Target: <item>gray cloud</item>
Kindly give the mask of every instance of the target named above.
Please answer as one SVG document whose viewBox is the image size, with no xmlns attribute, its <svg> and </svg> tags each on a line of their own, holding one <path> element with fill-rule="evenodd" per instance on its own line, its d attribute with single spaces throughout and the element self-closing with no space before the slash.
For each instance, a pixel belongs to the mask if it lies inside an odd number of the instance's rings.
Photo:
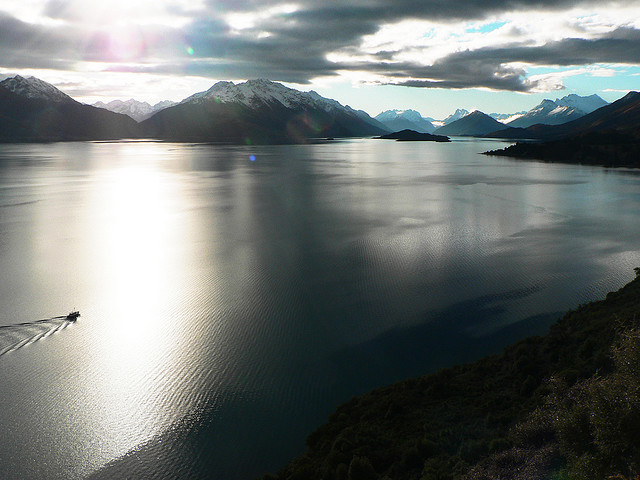
<svg viewBox="0 0 640 480">
<path fill-rule="evenodd" d="M 479 20 L 501 12 L 535 10 L 560 10 L 577 6 L 602 5 L 603 1 L 583 0 L 465 0 L 447 2 L 436 0 L 353 0 L 346 4 L 341 0 L 301 0 L 297 11 L 261 19 L 255 27 L 234 33 L 222 16 L 226 14 L 262 10 L 282 3 L 274 0 L 209 0 L 204 11 L 194 13 L 177 4 L 167 8 L 177 14 L 193 16 L 193 21 L 180 29 L 163 26 L 145 26 L 136 31 L 144 48 L 134 60 L 118 58 L 110 47 L 111 31 L 87 32 L 79 26 L 66 28 L 30 25 L 0 12 L 0 49 L 3 53 L 0 66 L 7 68 L 71 68 L 79 60 L 110 63 L 109 71 L 186 74 L 233 79 L 264 77 L 274 80 L 305 84 L 315 77 L 337 75 L 339 71 L 365 71 L 400 80 L 398 84 L 415 87 L 467 88 L 478 87 L 514 91 L 529 91 L 537 86 L 527 78 L 525 71 L 509 64 L 518 62 L 539 65 L 582 65 L 594 63 L 640 63 L 640 30 L 623 27 L 594 39 L 569 38 L 537 46 L 516 43 L 453 53 L 427 66 L 416 63 L 393 61 L 400 52 L 384 51 L 373 55 L 371 61 L 333 63 L 326 58 L 329 53 L 338 51 L 358 53 L 363 36 L 377 32 L 381 25 L 407 19 L 427 19 L 441 21 Z M 69 7 L 71 0 L 49 0 L 43 10 L 49 17 L 73 20 L 74 12 Z M 614 2 L 616 6 L 636 4 L 634 0 Z"/>
<path fill-rule="evenodd" d="M 72 69 L 74 62 L 73 57 L 77 44 L 73 32 L 67 29 L 63 29 L 30 25 L 0 11 L 0 49 L 2 53 L 0 66 L 7 68 L 33 68 Z"/>
<path fill-rule="evenodd" d="M 540 46 L 527 46 L 517 45 L 495 48 L 484 48 L 454 53 L 440 59 L 431 66 L 423 67 L 409 64 L 393 65 L 395 77 L 407 77 L 412 79 L 396 84 L 414 87 L 467 88 L 474 87 L 484 87 L 501 90 L 518 91 L 528 91 L 536 87 L 537 83 L 527 79 L 524 70 L 508 66 L 509 63 L 526 63 L 539 66 L 546 65 L 575 66 L 599 63 L 624 63 L 637 64 L 640 60 L 640 30 L 622 27 L 599 38 L 589 40 L 570 38 L 548 43 Z M 391 68 L 385 67 L 380 73 Z M 425 78 L 430 80 L 419 80 Z"/>
</svg>

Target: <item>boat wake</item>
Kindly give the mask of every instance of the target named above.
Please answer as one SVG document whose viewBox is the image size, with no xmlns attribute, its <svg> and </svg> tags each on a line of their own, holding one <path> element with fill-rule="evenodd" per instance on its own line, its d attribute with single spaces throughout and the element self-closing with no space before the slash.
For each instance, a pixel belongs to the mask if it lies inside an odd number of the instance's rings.
<svg viewBox="0 0 640 480">
<path fill-rule="evenodd" d="M 3 326 L 0 326 L 0 356 L 24 347 L 64 329 L 72 323 L 74 323 L 77 317 L 69 316 L 59 316 L 35 321 Z"/>
</svg>

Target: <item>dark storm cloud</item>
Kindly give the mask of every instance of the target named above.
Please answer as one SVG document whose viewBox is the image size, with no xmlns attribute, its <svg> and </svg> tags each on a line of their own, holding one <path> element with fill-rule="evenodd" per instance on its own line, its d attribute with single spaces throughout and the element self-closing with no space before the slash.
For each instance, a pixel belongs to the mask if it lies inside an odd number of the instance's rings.
<svg viewBox="0 0 640 480">
<path fill-rule="evenodd" d="M 291 2 L 300 7 L 298 11 L 317 18 L 321 21 L 330 18 L 348 15 L 366 22 L 372 22 L 377 25 L 406 18 L 466 20 L 483 18 L 494 13 L 533 10 L 558 10 L 572 8 L 579 6 L 601 5 L 603 1 L 591 0 L 454 0 L 446 2 L 439 0 L 351 0 L 347 3 L 342 0 L 299 0 Z M 208 0 L 206 3 L 212 12 L 245 12 L 261 10 L 283 4 L 281 0 Z M 634 5 L 634 0 L 616 1 L 615 6 Z"/>
<path fill-rule="evenodd" d="M 442 61 L 467 62 L 477 61 L 493 63 L 523 62 L 540 65 L 560 65 L 564 66 L 594 63 L 638 63 L 640 59 L 640 30 L 625 27 L 621 27 L 596 39 L 589 39 L 569 38 L 534 47 L 524 46 L 517 46 L 498 48 L 485 48 L 459 53 L 446 58 Z"/>
<path fill-rule="evenodd" d="M 538 46 L 514 45 L 457 52 L 444 57 L 427 66 L 414 63 L 391 61 L 395 52 L 380 52 L 375 61 L 334 63 L 327 60 L 326 54 L 342 46 L 342 40 L 330 37 L 308 42 L 301 40 L 291 43 L 296 33 L 286 29 L 263 39 L 242 36 L 235 38 L 221 30 L 216 33 L 199 33 L 194 30 L 187 36 L 198 57 L 191 60 L 153 66 L 117 67 L 112 70 L 163 73 L 184 73 L 222 78 L 249 78 L 262 77 L 302 84 L 317 76 L 337 75 L 337 71 L 364 71 L 397 79 L 396 84 L 415 87 L 462 88 L 484 88 L 526 92 L 538 85 L 527 79 L 525 70 L 508 65 L 516 62 L 537 65 L 575 66 L 596 63 L 638 63 L 640 59 L 640 30 L 620 28 L 596 39 L 566 39 Z M 206 32 L 207 28 L 201 26 L 201 31 Z"/>
<path fill-rule="evenodd" d="M 400 84 L 410 86 L 453 88 L 483 87 L 514 91 L 529 91 L 537 85 L 527 79 L 524 70 L 508 65 L 515 62 L 549 65 L 580 65 L 598 62 L 640 62 L 638 47 L 640 43 L 636 29 L 621 29 L 595 40 L 568 39 L 539 46 L 516 45 L 483 49 L 449 55 L 429 66 L 393 62 L 394 52 L 379 52 L 370 62 L 336 63 L 327 61 L 327 54 L 338 51 L 357 52 L 363 36 L 376 33 L 382 24 L 409 19 L 424 19 L 442 21 L 479 20 L 500 12 L 532 10 L 559 10 L 578 6 L 576 0 L 469 0 L 450 2 L 430 0 L 357 0 L 349 2 L 302 0 L 297 11 L 268 18 L 234 38 L 230 36 L 214 39 L 198 36 L 200 51 L 216 56 L 215 51 L 221 52 L 217 59 L 234 59 L 233 64 L 201 64 L 196 68 L 206 73 L 207 68 L 227 73 L 234 72 L 240 78 L 264 76 L 284 81 L 303 83 L 319 75 L 336 75 L 339 70 L 355 70 L 386 75 L 400 79 Z M 218 0 L 209 2 L 210 12 L 250 12 L 275 6 L 280 2 Z M 270 37 L 257 39 L 258 30 L 268 32 Z M 586 0 L 578 4 L 585 6 L 603 3 Z M 634 2 L 616 2 L 618 6 Z"/>
</svg>

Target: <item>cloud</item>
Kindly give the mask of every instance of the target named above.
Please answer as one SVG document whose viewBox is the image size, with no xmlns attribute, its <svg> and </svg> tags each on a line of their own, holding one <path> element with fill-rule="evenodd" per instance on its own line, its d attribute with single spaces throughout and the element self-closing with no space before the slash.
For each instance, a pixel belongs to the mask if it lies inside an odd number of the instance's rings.
<svg viewBox="0 0 640 480">
<path fill-rule="evenodd" d="M 76 46 L 76 39 L 71 31 L 57 28 L 32 25 L 0 12 L 0 50 L 2 54 L 1 66 L 7 68 L 29 68 L 35 66 L 43 68 L 60 69 L 72 69 L 74 63 L 72 59 Z"/>
<path fill-rule="evenodd" d="M 640 57 L 640 30 L 627 18 L 626 24 L 614 14 L 625 9 L 638 13 L 635 0 L 612 2 L 585 0 L 461 0 L 454 2 L 435 0 L 353 0 L 347 3 L 336 0 L 300 0 L 286 5 L 274 0 L 204 0 L 200 3 L 153 0 L 153 15 L 143 23 L 132 12 L 129 2 L 115 2 L 104 24 L 91 23 L 77 0 L 48 0 L 42 4 L 43 22 L 26 23 L 8 14 L 0 14 L 0 49 L 3 53 L 0 68 L 102 69 L 113 72 L 139 72 L 169 75 L 196 75 L 219 79 L 240 79 L 265 77 L 273 80 L 304 84 L 316 78 L 358 73 L 376 82 L 427 88 L 481 88 L 522 92 L 562 87 L 562 77 L 528 76 L 527 65 L 574 67 L 609 63 L 638 64 Z M 577 9 L 608 12 L 590 16 L 579 14 Z M 180 22 L 165 21 L 171 14 L 180 17 Z M 117 5 L 130 15 L 118 16 Z M 548 24 L 538 21 L 545 14 L 550 20 Z M 483 28 L 483 22 L 490 22 L 491 28 Z M 527 20 L 527 12 L 538 17 Z"/>
</svg>

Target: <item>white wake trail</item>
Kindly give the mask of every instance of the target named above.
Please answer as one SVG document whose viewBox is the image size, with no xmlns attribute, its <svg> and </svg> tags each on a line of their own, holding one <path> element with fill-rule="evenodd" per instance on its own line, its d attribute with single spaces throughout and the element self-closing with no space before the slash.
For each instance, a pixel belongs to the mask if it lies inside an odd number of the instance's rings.
<svg viewBox="0 0 640 480">
<path fill-rule="evenodd" d="M 64 329 L 74 322 L 66 316 L 59 316 L 51 318 L 16 324 L 0 326 L 0 356 L 17 350 L 36 342 Z"/>
</svg>

